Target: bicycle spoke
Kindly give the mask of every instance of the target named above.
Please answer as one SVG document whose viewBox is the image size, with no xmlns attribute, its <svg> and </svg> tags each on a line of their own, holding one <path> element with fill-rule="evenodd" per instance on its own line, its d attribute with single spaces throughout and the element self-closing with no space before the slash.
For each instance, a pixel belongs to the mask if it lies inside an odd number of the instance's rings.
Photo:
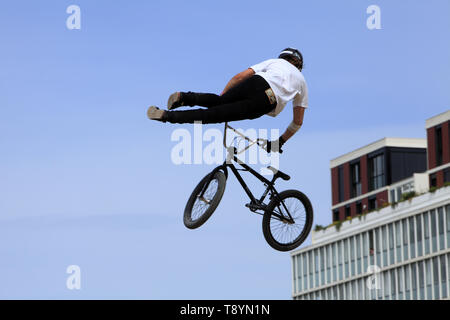
<svg viewBox="0 0 450 320">
<path fill-rule="evenodd" d="M 273 237 L 278 243 L 285 244 L 289 244 L 295 242 L 300 237 L 306 222 L 306 209 L 298 198 L 285 198 L 282 203 L 279 203 L 273 211 L 270 223 L 270 229 Z M 294 222 L 290 223 L 289 213 Z M 286 208 L 290 213 L 286 212 Z"/>
<path fill-rule="evenodd" d="M 217 179 L 213 179 L 209 184 L 204 193 L 203 197 L 201 199 L 198 194 L 197 197 L 192 208 L 192 212 L 191 217 L 192 221 L 194 221 L 200 218 L 208 209 L 210 205 L 210 203 L 213 199 L 218 189 L 218 183 Z"/>
</svg>

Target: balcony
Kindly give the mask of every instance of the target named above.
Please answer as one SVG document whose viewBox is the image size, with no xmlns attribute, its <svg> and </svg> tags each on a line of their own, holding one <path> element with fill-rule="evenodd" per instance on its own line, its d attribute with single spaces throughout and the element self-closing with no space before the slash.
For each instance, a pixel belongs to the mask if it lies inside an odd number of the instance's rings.
<svg viewBox="0 0 450 320">
<path fill-rule="evenodd" d="M 389 199 L 389 203 L 396 203 L 405 199 L 403 198 L 407 195 L 421 194 L 429 191 L 429 179 L 427 173 L 423 173 L 419 174 L 414 174 L 412 178 L 405 179 L 389 186 L 388 189 Z"/>
</svg>

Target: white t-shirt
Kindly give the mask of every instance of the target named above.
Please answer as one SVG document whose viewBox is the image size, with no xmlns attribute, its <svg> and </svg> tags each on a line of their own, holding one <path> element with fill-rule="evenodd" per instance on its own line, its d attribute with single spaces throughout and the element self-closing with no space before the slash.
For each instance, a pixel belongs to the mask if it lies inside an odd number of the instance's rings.
<svg viewBox="0 0 450 320">
<path fill-rule="evenodd" d="M 306 108 L 308 107 L 308 94 L 306 82 L 300 70 L 284 59 L 270 59 L 260 63 L 250 67 L 250 68 L 254 70 L 256 74 L 264 78 L 269 84 L 277 98 L 277 106 L 273 111 L 267 114 L 273 117 L 279 114 L 290 100 L 293 100 L 293 106 L 300 106 Z"/>
</svg>

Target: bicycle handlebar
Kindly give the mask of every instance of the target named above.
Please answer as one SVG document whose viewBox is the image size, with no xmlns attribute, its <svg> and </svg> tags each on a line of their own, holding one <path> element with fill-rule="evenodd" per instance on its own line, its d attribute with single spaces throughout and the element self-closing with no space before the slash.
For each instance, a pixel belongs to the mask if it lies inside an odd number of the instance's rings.
<svg viewBox="0 0 450 320">
<path fill-rule="evenodd" d="M 226 146 L 227 129 L 231 129 L 232 130 L 244 139 L 248 141 L 249 141 L 249 145 L 242 150 L 241 149 L 238 153 L 236 150 L 236 154 L 239 154 L 245 151 L 255 144 L 256 144 L 264 150 L 266 151 L 267 150 L 266 145 L 270 142 L 266 139 L 259 138 L 254 141 L 249 138 L 242 133 L 230 126 L 229 126 L 227 122 L 225 122 L 224 129 L 224 135 L 223 144 L 226 149 L 227 149 L 232 146 Z M 280 146 L 278 153 L 279 151 L 280 155 L 283 151 Z M 236 137 L 232 140 L 234 141 L 237 137 Z"/>
</svg>

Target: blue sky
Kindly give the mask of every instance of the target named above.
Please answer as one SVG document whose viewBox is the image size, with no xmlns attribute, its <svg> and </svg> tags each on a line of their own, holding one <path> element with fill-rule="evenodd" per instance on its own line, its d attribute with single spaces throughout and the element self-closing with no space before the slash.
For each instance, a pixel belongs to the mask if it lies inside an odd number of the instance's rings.
<svg viewBox="0 0 450 320">
<path fill-rule="evenodd" d="M 450 42 L 450 2 L 443 0 L 421 1 L 233 1 L 17 1 L 3 2 L 0 15 L 0 257 L 0 298 L 76 298 L 218 299 L 222 298 L 289 299 L 291 292 L 290 254 L 273 251 L 263 240 L 260 218 L 243 208 L 247 199 L 235 180 L 229 178 L 222 202 L 209 222 L 194 232 L 183 227 L 182 215 L 187 198 L 195 185 L 213 167 L 206 165 L 173 165 L 169 155 L 175 143 L 169 139 L 175 128 L 193 129 L 190 125 L 173 125 L 150 122 L 144 113 L 149 105 L 164 106 L 170 92 L 187 90 L 220 93 L 230 77 L 254 64 L 275 56 L 286 46 L 298 47 L 303 53 L 305 62 L 304 74 L 309 87 L 309 107 L 302 130 L 286 145 L 280 160 L 281 169 L 293 176 L 291 181 L 278 183 L 279 190 L 294 188 L 304 191 L 313 201 L 316 223 L 326 225 L 331 222 L 330 159 L 384 137 L 425 137 L 425 119 L 447 110 L 450 105 Z M 265 117 L 239 123 L 241 127 L 274 128 L 284 130 L 291 120 L 290 103 L 278 118 Z M 80 265 L 82 274 L 82 289 L 74 292 L 66 288 L 66 267 L 73 264 Z M 81 30 L 68 30 L 66 8 L 73 3 L 81 7 Z M 381 30 L 368 30 L 366 8 L 374 3 L 381 8 Z"/>
</svg>

